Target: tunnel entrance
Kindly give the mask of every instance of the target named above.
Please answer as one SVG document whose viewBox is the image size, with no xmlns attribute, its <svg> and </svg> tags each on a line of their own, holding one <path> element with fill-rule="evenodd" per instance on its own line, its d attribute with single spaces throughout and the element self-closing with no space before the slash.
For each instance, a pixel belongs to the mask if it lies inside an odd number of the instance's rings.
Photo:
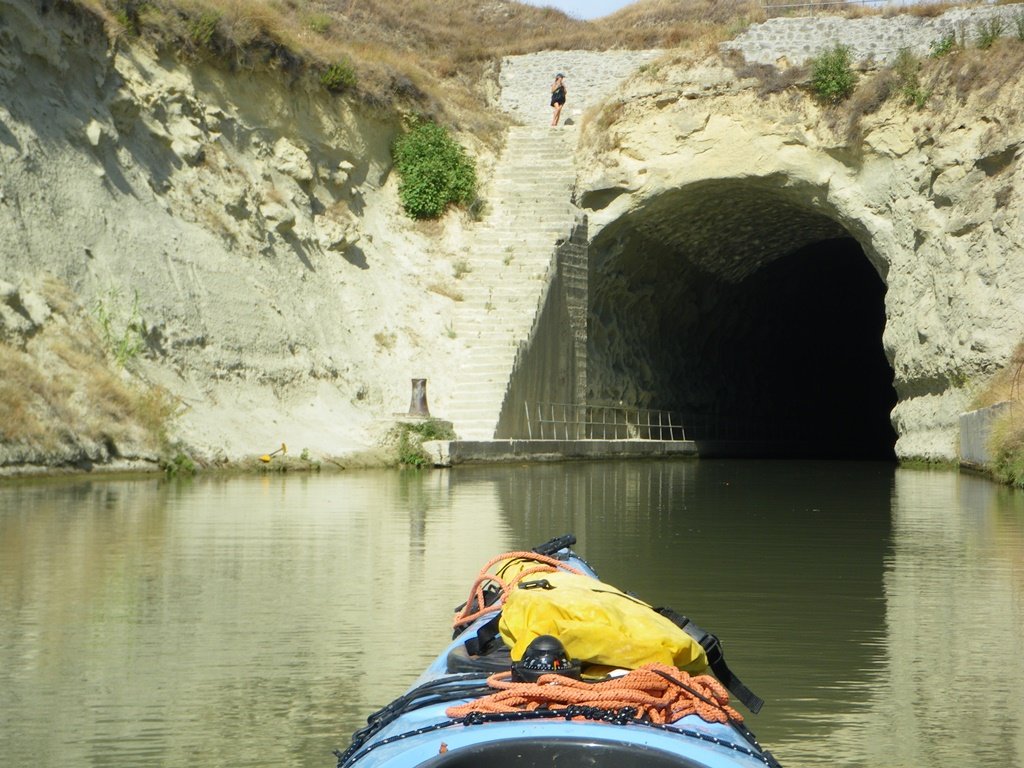
<svg viewBox="0 0 1024 768">
<path fill-rule="evenodd" d="M 688 437 L 698 440 L 702 455 L 893 460 L 896 437 L 889 416 L 896 403 L 892 372 L 883 350 L 885 284 L 856 240 L 837 227 L 828 235 L 791 244 L 789 253 L 775 241 L 776 255 L 739 276 L 714 271 L 630 226 L 598 259 L 591 276 L 590 395 L 592 403 L 619 402 L 669 410 L 682 414 Z M 721 250 L 742 250 L 743 244 L 726 238 Z"/>
<path fill-rule="evenodd" d="M 893 459 L 896 436 L 889 418 L 896 401 L 892 371 L 882 349 L 885 286 L 854 238 L 840 238 L 816 242 L 767 265 L 741 283 L 722 287 L 723 302 L 743 311 L 717 313 L 707 319 L 717 326 L 713 343 L 720 349 L 712 378 L 722 395 L 710 413 L 692 413 L 693 435 L 698 439 L 721 441 L 720 451 L 772 456 Z"/>
</svg>

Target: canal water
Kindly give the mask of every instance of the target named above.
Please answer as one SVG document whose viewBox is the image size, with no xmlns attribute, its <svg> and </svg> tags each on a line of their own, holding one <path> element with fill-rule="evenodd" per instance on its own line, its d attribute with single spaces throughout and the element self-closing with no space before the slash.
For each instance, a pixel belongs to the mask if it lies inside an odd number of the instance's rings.
<svg viewBox="0 0 1024 768">
<path fill-rule="evenodd" d="M 899 469 L 890 464 L 747 461 L 649 461 L 474 468 L 420 473 L 373 471 L 307 476 L 21 482 L 0 486 L 0 763 L 11 766 L 329 766 L 368 713 L 405 689 L 448 638 L 450 614 L 487 558 L 570 531 L 579 537 L 578 549 L 608 582 L 691 616 L 721 637 L 731 666 L 768 704 L 749 724 L 786 767 L 1024 766 L 1024 495 L 957 472 Z"/>
</svg>

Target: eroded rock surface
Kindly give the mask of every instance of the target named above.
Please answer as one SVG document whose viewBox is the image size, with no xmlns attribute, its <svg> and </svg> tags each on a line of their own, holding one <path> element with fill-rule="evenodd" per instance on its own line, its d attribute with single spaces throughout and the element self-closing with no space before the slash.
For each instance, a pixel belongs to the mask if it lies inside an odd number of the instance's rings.
<svg viewBox="0 0 1024 768">
<path fill-rule="evenodd" d="M 983 80 L 967 93 L 939 86 L 920 112 L 893 98 L 854 125 L 842 109 L 825 110 L 798 88 L 763 94 L 759 83 L 713 61 L 664 69 L 657 89 L 648 77 L 634 81 L 584 133 L 577 196 L 591 220 L 591 396 L 600 401 L 642 402 L 692 413 L 753 420 L 773 406 L 758 400 L 765 393 L 802 392 L 815 406 L 800 418 L 832 419 L 846 408 L 841 398 L 818 397 L 841 376 L 857 377 L 857 370 L 816 367 L 814 361 L 829 353 L 830 335 L 796 336 L 772 319 L 782 308 L 759 304 L 757 284 L 798 254 L 809 267 L 852 241 L 884 287 L 884 347 L 898 399 L 892 412 L 900 457 L 956 458 L 956 420 L 978 379 L 1003 364 L 1024 333 L 1024 127 L 1021 114 L 1024 84 L 1020 76 Z M 758 346 L 743 347 L 736 339 L 753 337 L 768 345 L 771 330 L 791 335 L 790 343 L 772 346 L 774 356 L 793 354 L 792 361 L 758 360 Z M 766 364 L 798 372 L 774 390 L 763 379 Z M 779 292 L 801 276 L 796 272 L 777 284 Z M 785 418 L 776 413 L 776 430 Z"/>
<path fill-rule="evenodd" d="M 122 326 L 134 312 L 144 345 L 127 366 L 141 382 L 164 387 L 182 406 L 172 434 L 199 457 L 232 459 L 263 453 L 283 442 L 318 455 L 340 455 L 374 446 L 385 416 L 405 409 L 412 377 L 431 381 L 431 403 L 442 410 L 460 343 L 445 333 L 454 301 L 431 288 L 451 280 L 450 241 L 459 242 L 459 222 L 428 233 L 401 214 L 390 169 L 390 143 L 400 126 L 397 118 L 361 111 L 311 82 L 293 82 L 279 73 L 229 72 L 197 60 L 187 64 L 135 41 L 111 49 L 98 22 L 58 5 L 41 14 L 37 4 L 0 0 L 0 324 L 4 337 L 46 322 L 17 288 L 51 278 L 69 289 L 87 311 L 100 302 Z"/>
</svg>

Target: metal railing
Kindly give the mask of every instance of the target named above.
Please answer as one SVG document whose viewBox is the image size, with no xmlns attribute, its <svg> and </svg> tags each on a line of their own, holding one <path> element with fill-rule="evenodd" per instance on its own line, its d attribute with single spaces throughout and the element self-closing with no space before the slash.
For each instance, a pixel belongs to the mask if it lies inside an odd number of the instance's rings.
<svg viewBox="0 0 1024 768">
<path fill-rule="evenodd" d="M 613 440 L 687 440 L 682 420 L 678 414 L 660 410 L 612 406 L 577 405 L 539 402 L 533 404 L 525 403 L 529 439 L 554 439 L 575 440 L 590 439 Z"/>
</svg>

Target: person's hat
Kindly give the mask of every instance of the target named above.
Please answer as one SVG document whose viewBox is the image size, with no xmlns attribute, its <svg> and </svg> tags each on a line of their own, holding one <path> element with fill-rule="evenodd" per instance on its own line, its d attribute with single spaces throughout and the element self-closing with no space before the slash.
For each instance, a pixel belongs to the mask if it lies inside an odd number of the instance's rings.
<svg viewBox="0 0 1024 768">
<path fill-rule="evenodd" d="M 561 73 L 557 73 L 556 76 L 556 78 L 562 78 L 565 76 Z"/>
</svg>

